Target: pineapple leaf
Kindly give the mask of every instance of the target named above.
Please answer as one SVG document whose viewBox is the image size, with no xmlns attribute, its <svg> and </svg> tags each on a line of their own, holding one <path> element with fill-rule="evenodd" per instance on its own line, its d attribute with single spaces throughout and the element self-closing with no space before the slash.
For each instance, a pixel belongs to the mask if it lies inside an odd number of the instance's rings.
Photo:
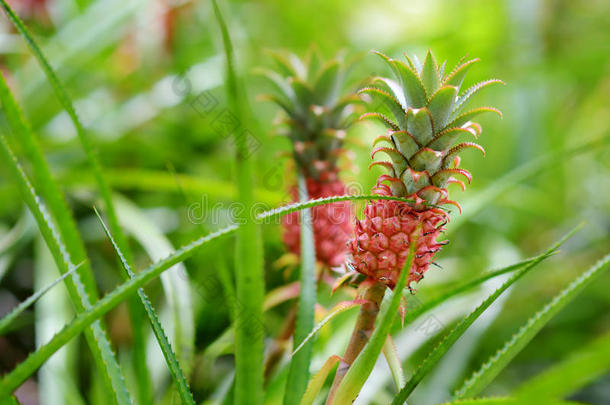
<svg viewBox="0 0 610 405">
<path fill-rule="evenodd" d="M 414 136 L 407 131 L 395 131 L 390 133 L 395 142 L 394 142 L 397 148 L 402 155 L 409 159 L 421 148 Z"/>
<path fill-rule="evenodd" d="M 265 69 L 259 68 L 255 72 L 269 81 L 280 94 L 287 104 L 289 103 L 293 105 L 296 101 L 296 95 L 294 89 L 290 85 L 286 79 L 276 72 L 269 69 Z"/>
<path fill-rule="evenodd" d="M 401 85 L 407 107 L 420 108 L 426 106 L 427 95 L 423 84 L 416 72 L 415 72 L 407 65 L 400 61 L 395 60 L 391 60 L 390 64 Z"/>
<path fill-rule="evenodd" d="M 296 96 L 296 107 L 300 113 L 304 113 L 308 110 L 310 106 L 316 104 L 313 90 L 306 82 L 301 79 L 297 77 L 290 77 L 288 82 L 293 91 Z"/>
<path fill-rule="evenodd" d="M 428 173 L 424 172 L 420 172 L 416 171 L 409 167 L 408 167 L 401 172 L 400 179 L 406 189 L 407 194 L 409 195 L 425 187 L 430 185 L 430 178 Z"/>
<path fill-rule="evenodd" d="M 405 382 L 404 372 L 402 368 L 401 361 L 397 353 L 396 347 L 392 338 L 390 334 L 388 334 L 382 350 L 392 374 L 393 381 L 397 389 L 403 386 Z"/>
<path fill-rule="evenodd" d="M 482 146 L 472 142 L 465 142 L 457 145 L 451 148 L 444 157 L 443 162 L 441 167 L 444 169 L 449 168 L 454 158 L 458 156 L 463 150 L 469 148 L 476 149 L 480 151 L 485 155 L 485 151 Z"/>
<path fill-rule="evenodd" d="M 298 75 L 297 71 L 296 71 L 288 58 L 282 53 L 272 50 L 267 49 L 266 52 L 268 54 L 273 58 L 278 68 L 281 72 L 283 76 L 289 77 Z"/>
<path fill-rule="evenodd" d="M 300 275 L 300 288 L 293 342 L 294 346 L 299 346 L 294 351 L 289 368 L 284 399 L 284 404 L 294 404 L 301 398 L 307 387 L 307 382 L 309 378 L 309 367 L 313 345 L 308 341 L 314 328 L 314 311 L 316 303 L 316 278 L 315 274 L 316 258 L 312 220 L 310 208 L 300 211 L 301 268 Z M 299 180 L 298 189 L 300 202 L 305 202 L 309 200 L 306 180 L 303 174 L 299 174 Z M 298 349 L 305 348 L 297 353 Z"/>
<path fill-rule="evenodd" d="M 307 342 L 308 342 L 329 322 L 338 315 L 350 309 L 361 305 L 366 301 L 357 299 L 350 301 L 343 301 L 336 304 L 333 308 L 329 310 L 326 316 L 321 320 L 292 352 L 291 356 L 293 356 L 299 352 Z"/>
<path fill-rule="evenodd" d="M 295 116 L 295 108 L 293 104 L 289 104 L 286 99 L 275 94 L 261 94 L 256 97 L 260 101 L 268 101 L 276 104 L 285 111 L 288 116 L 295 120 L 297 120 L 298 117 Z"/>
<path fill-rule="evenodd" d="M 398 125 L 392 121 L 386 116 L 380 113 L 374 112 L 370 112 L 372 113 L 366 113 L 362 115 L 361 114 L 360 120 L 369 119 L 377 121 L 381 123 L 388 128 L 394 131 L 399 131 L 400 129 Z"/>
<path fill-rule="evenodd" d="M 420 306 L 418 306 L 407 312 L 405 318 L 405 325 L 410 323 L 425 313 L 447 301 L 451 298 L 461 294 L 477 286 L 490 279 L 519 269 L 529 264 L 538 259 L 544 260 L 558 252 L 554 251 L 526 259 L 499 269 L 486 272 L 474 279 L 456 286 L 451 281 L 451 287 L 446 291 L 426 301 Z"/>
<path fill-rule="evenodd" d="M 82 261 L 80 264 L 76 265 L 70 270 L 68 272 L 64 273 L 58 278 L 44 287 L 34 293 L 21 303 L 14 308 L 0 319 L 0 335 L 4 335 L 7 331 L 11 323 L 22 313 L 56 285 L 74 273 L 83 263 Z"/>
<path fill-rule="evenodd" d="M 400 172 L 405 169 L 408 165 L 407 159 L 398 151 L 396 149 L 387 147 L 378 147 L 373 149 L 370 157 L 374 159 L 376 154 L 380 152 L 386 153 L 390 158 L 394 167 L 396 172 Z"/>
<path fill-rule="evenodd" d="M 483 113 L 488 112 L 492 112 L 497 114 L 502 119 L 502 114 L 500 110 L 492 107 L 479 107 L 463 113 L 457 116 L 448 126 L 451 127 L 461 127 L 473 118 Z"/>
<path fill-rule="evenodd" d="M 473 323 L 500 295 L 542 261 L 541 257 L 514 273 L 511 277 L 489 296 L 472 312 L 458 323 L 442 340 L 428 355 L 413 374 L 409 380 L 392 401 L 392 405 L 396 405 L 403 404 L 422 379 L 427 375 L 443 356 Z M 553 245 L 545 252 L 548 254 L 556 250 L 581 227 L 575 228 Z"/>
<path fill-rule="evenodd" d="M 327 359 L 323 365 L 317 373 L 313 376 L 308 385 L 304 395 L 300 402 L 300 405 L 312 405 L 314 402 L 317 395 L 321 389 L 328 375 L 336 364 L 340 362 L 341 358 L 337 355 L 333 355 Z"/>
<path fill-rule="evenodd" d="M 469 378 L 455 394 L 457 398 L 468 398 L 478 395 L 536 335 L 553 317 L 575 298 L 594 280 L 610 267 L 610 254 L 607 254 L 585 272 L 578 277 L 558 294 L 548 303 L 524 324 L 516 334 Z"/>
<path fill-rule="evenodd" d="M 460 110 L 467 101 L 480 90 L 492 84 L 496 84 L 497 83 L 502 84 L 506 84 L 502 80 L 496 79 L 492 79 L 483 81 L 476 84 L 467 89 L 463 94 L 459 96 L 456 102 L 453 110 L 454 114 L 459 112 Z"/>
<path fill-rule="evenodd" d="M 412 66 L 414 71 L 418 73 L 422 71 L 423 67 L 421 62 L 417 56 L 417 55 L 414 54 L 412 60 Z"/>
<path fill-rule="evenodd" d="M 407 112 L 407 123 L 406 128 L 409 133 L 412 134 L 420 145 L 426 145 L 433 137 L 434 133 L 434 129 L 432 116 L 427 108 L 415 109 L 410 108 Z"/>
<path fill-rule="evenodd" d="M 312 82 L 315 78 L 323 64 L 322 56 L 318 47 L 313 44 L 308 48 L 304 61 L 307 67 L 307 74 L 308 72 L 307 81 Z"/>
<path fill-rule="evenodd" d="M 381 89 L 373 87 L 368 87 L 360 90 L 358 94 L 368 94 L 372 97 L 374 105 L 379 102 L 386 106 L 395 118 L 397 123 L 399 127 L 404 128 L 406 127 L 406 116 L 401 104 L 397 99 L 387 92 Z"/>
<path fill-rule="evenodd" d="M 429 174 L 434 173 L 440 168 L 442 161 L 443 153 L 429 148 L 422 148 L 409 160 L 409 164 L 414 170 L 419 171 L 425 171 L 429 173 Z"/>
<path fill-rule="evenodd" d="M 427 94 L 431 95 L 435 93 L 440 86 L 440 80 L 439 73 L 437 69 L 437 65 L 433 55 L 429 49 L 424 62 L 421 73 L 421 80 L 423 84 Z"/>
<path fill-rule="evenodd" d="M 454 70 L 446 77 L 443 83 L 445 85 L 451 85 L 456 87 L 460 89 L 466 74 L 470 68 L 473 64 L 479 61 L 479 59 L 475 58 L 464 63 L 458 64 Z"/>
<path fill-rule="evenodd" d="M 264 291 L 263 258 L 260 233 L 260 226 L 254 218 L 253 208 L 255 204 L 253 193 L 253 175 L 256 171 L 251 159 L 243 158 L 250 155 L 251 146 L 245 136 L 240 136 L 236 130 L 234 134 L 235 148 L 234 158 L 235 166 L 235 177 L 238 190 L 238 201 L 245 208 L 237 214 L 237 220 L 243 224 L 237 231 L 235 253 L 236 299 L 240 304 L 240 309 L 236 311 L 234 320 L 236 337 L 235 354 L 235 387 L 234 398 L 236 403 L 262 404 L 264 396 L 263 366 L 264 334 L 262 322 Z M 225 57 L 225 88 L 230 108 L 244 127 L 248 128 L 247 99 L 246 88 L 238 77 L 235 67 L 234 51 L 228 28 L 217 2 L 213 0 L 212 4 L 214 13 L 220 29 Z"/>
<path fill-rule="evenodd" d="M 391 94 L 399 103 L 403 111 L 406 111 L 407 105 L 405 100 L 404 95 L 400 86 L 397 82 L 391 79 L 382 77 L 377 77 L 373 79 L 373 83 L 379 83 L 386 87 Z"/>
<path fill-rule="evenodd" d="M 540 374 L 528 380 L 514 393 L 517 398 L 562 398 L 574 393 L 603 375 L 610 369 L 610 333 L 606 334 L 577 349 L 567 357 Z"/>
<path fill-rule="evenodd" d="M 409 65 L 412 69 L 413 70 L 417 72 L 418 71 L 421 69 L 421 64 L 417 65 L 414 62 L 408 55 L 406 52 L 402 54 L 405 56 L 405 57 Z M 419 62 L 418 59 L 417 62 Z"/>
<path fill-rule="evenodd" d="M 298 56 L 293 53 L 289 53 L 288 56 L 288 60 L 293 69 L 296 74 L 295 76 L 302 80 L 306 80 L 308 74 L 306 65 L 303 62 Z"/>
<path fill-rule="evenodd" d="M 317 98 L 316 103 L 320 105 L 329 106 L 334 104 L 337 99 L 339 91 L 339 86 L 341 82 L 341 73 L 339 61 L 333 60 L 327 63 L 322 69 L 315 80 L 313 88 L 313 92 Z"/>
<path fill-rule="evenodd" d="M 439 76 L 441 79 L 441 83 L 445 82 L 443 78 L 445 73 L 446 61 L 444 61 L 439 68 L 438 72 Z"/>
<path fill-rule="evenodd" d="M 456 96 L 458 91 L 457 87 L 451 86 L 444 86 L 434 93 L 427 107 L 432 117 L 434 133 L 438 133 L 442 131 L 448 123 L 450 115 L 454 109 L 454 105 L 456 100 Z"/>
<path fill-rule="evenodd" d="M 455 175 L 461 175 L 470 183 L 472 178 L 471 174 L 467 171 L 463 169 L 455 168 L 450 169 L 443 169 L 438 171 L 433 175 L 431 179 L 433 184 L 437 187 L 441 188 L 445 188 L 447 185 L 449 180 Z"/>
<path fill-rule="evenodd" d="M 439 151 L 445 151 L 454 144 L 459 135 L 463 134 L 467 134 L 476 137 L 476 133 L 473 129 L 451 127 L 444 130 L 434 137 L 426 146 Z"/>
</svg>

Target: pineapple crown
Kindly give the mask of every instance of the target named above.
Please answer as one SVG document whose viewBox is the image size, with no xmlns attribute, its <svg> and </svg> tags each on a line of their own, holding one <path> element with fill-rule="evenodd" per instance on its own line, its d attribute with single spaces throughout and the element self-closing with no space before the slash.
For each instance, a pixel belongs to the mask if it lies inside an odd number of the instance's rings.
<svg viewBox="0 0 610 405">
<path fill-rule="evenodd" d="M 376 192 L 411 198 L 431 204 L 453 204 L 459 207 L 457 203 L 448 199 L 447 184 L 456 183 L 465 189 L 464 182 L 456 177 L 471 181 L 470 172 L 458 167 L 460 160 L 458 155 L 465 149 L 472 148 L 485 152 L 481 146 L 471 141 L 456 143 L 463 136 L 478 138 L 482 126 L 470 120 L 482 113 L 493 112 L 502 117 L 501 111 L 491 107 L 480 107 L 465 111 L 464 107 L 474 94 L 488 85 L 503 82 L 496 79 L 486 80 L 461 91 L 465 75 L 470 68 L 478 59 L 464 61 L 464 57 L 451 72 L 445 75 L 445 63 L 438 65 L 429 50 L 423 64 L 416 57 L 410 58 L 405 55 L 407 63 L 392 59 L 379 52 L 375 52 L 390 66 L 396 80 L 380 77 L 374 79 L 373 86 L 362 89 L 359 93 L 379 107 L 378 111 L 365 114 L 361 117 L 378 120 L 388 128 L 387 133 L 375 138 L 372 159 L 382 152 L 389 156 L 390 161 L 374 161 L 370 167 L 377 165 L 387 168 L 389 173 L 380 176 Z M 383 141 L 390 146 L 374 147 Z"/>
<path fill-rule="evenodd" d="M 316 48 L 312 47 L 303 60 L 291 53 L 270 52 L 277 65 L 277 71 L 262 69 L 258 71 L 268 79 L 275 89 L 275 93 L 262 95 L 262 98 L 273 102 L 282 108 L 286 116 L 281 122 L 287 130 L 280 133 L 289 137 L 293 146 L 293 157 L 306 176 L 318 180 L 335 176 L 337 171 L 337 160 L 342 151 L 346 130 L 354 120 L 354 103 L 361 102 L 356 94 L 342 94 L 348 66 L 340 55 L 324 62 Z"/>
</svg>

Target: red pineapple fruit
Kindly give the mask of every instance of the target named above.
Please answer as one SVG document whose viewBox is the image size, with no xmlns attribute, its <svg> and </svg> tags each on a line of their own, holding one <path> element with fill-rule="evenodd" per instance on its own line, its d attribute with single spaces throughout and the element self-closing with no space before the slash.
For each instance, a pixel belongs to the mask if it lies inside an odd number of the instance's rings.
<svg viewBox="0 0 610 405">
<path fill-rule="evenodd" d="M 363 116 L 378 120 L 388 128 L 386 133 L 375 139 L 374 146 L 384 141 L 388 146 L 376 147 L 372 152 L 373 159 L 383 151 L 391 160 L 373 162 L 371 166 L 382 166 L 389 172 L 380 176 L 373 191 L 376 195 L 399 197 L 410 200 L 409 202 L 385 199 L 370 201 L 364 209 L 364 219 L 356 222 L 354 238 L 348 244 L 355 270 L 367 277 L 365 295 L 367 303 L 362 306 L 348 347 L 337 370 L 327 401 L 331 403 L 343 378 L 372 333 L 382 298 L 387 287 L 395 288 L 413 240 L 416 238 L 415 257 L 408 275 L 408 283 L 421 280 L 435 256 L 444 243 L 437 240 L 449 218 L 446 212 L 439 207 L 446 204 L 460 205 L 448 199 L 447 184 L 456 183 L 465 189 L 462 179 L 471 180 L 470 173 L 460 168 L 458 155 L 463 149 L 474 148 L 484 152 L 483 147 L 471 142 L 455 143 L 464 135 L 477 138 L 482 128 L 470 120 L 483 112 L 493 112 L 502 115 L 496 108 L 482 107 L 462 112 L 464 104 L 480 89 L 499 80 L 490 80 L 478 83 L 462 92 L 460 90 L 466 72 L 476 60 L 459 63 L 450 73 L 445 74 L 445 64 L 438 66 L 429 51 L 422 65 L 416 58 L 402 62 L 378 53 L 391 68 L 396 79 L 375 78 L 375 87 L 364 88 L 360 93 L 375 102 L 380 110 Z"/>
<path fill-rule="evenodd" d="M 347 201 L 313 207 L 311 211 L 315 242 L 317 260 L 331 267 L 340 266 L 345 260 L 345 245 L 352 233 L 351 217 L 353 212 L 351 204 Z M 337 178 L 334 172 L 331 180 L 320 181 L 310 178 L 306 179 L 309 198 L 314 199 L 343 195 L 347 192 L 343 182 Z M 296 254 L 300 254 L 300 231 L 299 216 L 296 212 L 281 218 L 284 229 L 283 240 L 289 251 Z M 298 189 L 294 186 L 291 192 L 294 201 L 298 200 Z"/>
<path fill-rule="evenodd" d="M 484 153 L 483 147 L 471 142 L 456 143 L 461 136 L 478 137 L 482 127 L 470 120 L 483 112 L 494 112 L 501 116 L 499 110 L 483 106 L 462 113 L 464 104 L 480 89 L 499 80 L 488 80 L 477 84 L 459 93 L 466 72 L 477 59 L 458 64 L 454 70 L 445 75 L 444 63 L 439 67 L 429 51 L 422 65 L 417 59 L 407 58 L 407 64 L 378 53 L 391 68 L 397 80 L 382 78 L 375 79 L 376 86 L 363 89 L 360 93 L 376 101 L 383 110 L 366 114 L 362 117 L 380 120 L 387 128 L 387 133 L 375 139 L 374 146 L 384 141 L 388 146 L 376 147 L 372 152 L 372 158 L 383 152 L 390 157 L 390 161 L 376 161 L 370 166 L 382 166 L 389 172 L 379 177 L 373 194 L 409 198 L 413 203 L 390 200 L 370 201 L 365 208 L 363 220 L 356 223 L 355 236 L 349 243 L 354 268 L 373 282 L 381 282 L 393 289 L 404 265 L 414 231 L 418 229 L 416 255 L 409 274 L 408 283 L 420 281 L 436 254 L 446 242 L 436 241 L 450 217 L 440 206 L 447 204 L 460 205 L 448 199 L 447 184 L 456 183 L 464 189 L 464 179 L 470 182 L 471 176 L 469 172 L 459 167 L 459 153 L 465 149 L 474 148 Z"/>
<path fill-rule="evenodd" d="M 274 102 L 284 110 L 283 122 L 285 130 L 282 134 L 290 139 L 292 146 L 292 154 L 298 169 L 305 178 L 309 199 L 343 195 L 347 192 L 344 183 L 339 179 L 338 159 L 341 155 L 346 130 L 354 119 L 354 102 L 360 101 L 355 94 L 340 95 L 345 79 L 346 67 L 339 56 L 326 62 L 322 60 L 313 47 L 303 61 L 293 54 L 271 53 L 279 67 L 277 71 L 262 71 L 277 90 L 274 94 L 266 95 L 262 97 Z M 338 202 L 313 208 L 311 211 L 317 260 L 328 267 L 340 266 L 345 260 L 346 244 L 352 233 L 352 206 L 350 202 Z M 283 217 L 283 240 L 289 251 L 296 254 L 300 254 L 300 230 L 298 212 Z M 290 191 L 293 201 L 298 201 L 297 187 L 291 187 Z"/>
</svg>

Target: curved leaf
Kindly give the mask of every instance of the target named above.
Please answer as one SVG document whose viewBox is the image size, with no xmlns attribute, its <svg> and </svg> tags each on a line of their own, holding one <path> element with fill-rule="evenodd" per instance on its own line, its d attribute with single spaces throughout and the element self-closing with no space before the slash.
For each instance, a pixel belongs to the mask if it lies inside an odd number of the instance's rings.
<svg viewBox="0 0 610 405">
<path fill-rule="evenodd" d="M 472 324 L 502 293 L 539 263 L 543 260 L 542 256 L 515 273 L 499 288 L 489 296 L 471 313 L 456 325 L 428 355 L 394 399 L 392 405 L 403 404 L 411 393 L 419 383 L 438 362 L 441 358 L 452 346 L 457 340 Z M 553 252 L 580 228 L 575 228 L 550 248 L 547 250 L 546 254 Z"/>
<path fill-rule="evenodd" d="M 457 398 L 466 398 L 474 396 L 481 392 L 495 377 L 533 338 L 550 320 L 596 278 L 600 276 L 610 265 L 610 254 L 608 254 L 567 286 L 539 311 L 527 321 L 514 336 L 471 376 L 455 394 Z"/>
</svg>

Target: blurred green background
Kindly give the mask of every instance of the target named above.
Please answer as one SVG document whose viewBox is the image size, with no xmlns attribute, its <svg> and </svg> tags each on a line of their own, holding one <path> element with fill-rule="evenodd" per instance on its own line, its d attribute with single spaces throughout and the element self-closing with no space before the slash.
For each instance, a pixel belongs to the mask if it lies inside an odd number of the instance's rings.
<svg viewBox="0 0 610 405">
<path fill-rule="evenodd" d="M 224 1 L 224 9 L 251 104 L 248 126 L 255 149 L 257 196 L 263 210 L 289 200 L 287 189 L 292 182 L 288 140 L 274 134 L 275 107 L 255 98 L 269 88 L 253 72 L 256 67 L 273 65 L 265 49 L 287 49 L 301 55 L 314 43 L 328 58 L 340 51 L 358 60 L 350 76 L 352 89 L 358 88 L 368 76 L 389 74 L 370 50 L 379 50 L 397 59 L 404 52 L 422 57 L 429 48 L 451 67 L 464 55 L 482 59 L 471 71 L 467 85 L 490 77 L 502 79 L 507 86 L 492 86 L 479 94 L 478 104 L 496 106 L 505 118 L 483 117 L 481 143 L 487 151 L 485 159 L 475 152 L 465 155 L 464 164 L 473 174 L 473 183 L 464 193 L 456 187 L 450 191 L 465 209 L 449 223 L 451 243 L 439 257 L 443 270 L 434 269 L 419 286 L 418 300 L 425 301 L 439 285 L 467 279 L 482 272 L 536 254 L 581 220 L 587 224 L 565 247 L 564 251 L 528 276 L 463 339 L 438 372 L 416 391 L 412 404 L 440 402 L 523 324 L 528 317 L 566 284 L 606 252 L 610 244 L 610 3 L 606 0 L 466 0 L 456 1 L 342 0 L 280 1 Z M 32 29 L 66 86 L 96 146 L 105 171 L 126 212 L 138 211 L 129 231 L 155 229 L 133 239 L 139 269 L 162 253 L 157 236 L 176 247 L 230 222 L 235 194 L 232 165 L 233 142 L 215 129 L 214 118 L 226 108 L 220 38 L 210 2 L 181 0 L 12 0 L 12 4 Z M 73 127 L 24 43 L 3 15 L 0 19 L 0 65 L 40 139 L 53 172 L 67 194 L 85 238 L 101 291 L 107 292 L 121 281 L 114 256 L 90 207 L 97 202 L 93 180 Z M 224 348 L 209 347 L 227 327 L 230 319 L 222 295 L 197 286 L 215 276 L 222 265 L 232 269 L 233 242 L 229 237 L 198 253 L 184 264 L 190 278 L 195 334 L 195 358 L 191 384 L 197 400 L 208 400 L 230 376 L 232 360 Z M 605 275 L 551 322 L 485 392 L 501 395 L 600 334 L 610 331 L 610 275 Z M 39 240 L 38 231 L 27 213 L 6 166 L 0 163 L 0 315 L 58 275 Z M 60 287 L 48 305 L 40 305 L 20 319 L 18 327 L 0 339 L 0 374 L 8 371 L 64 320 L 73 316 Z M 371 124 L 358 123 L 350 130 L 343 179 L 354 187 L 368 193 L 379 171 L 368 172 L 370 141 L 383 130 Z M 279 225 L 263 226 L 267 290 L 294 279 L 296 273 L 278 268 L 277 262 L 284 254 Z M 90 357 L 83 342 L 76 342 L 67 354 L 64 373 L 75 375 L 73 386 L 95 398 L 95 384 L 90 383 Z M 128 355 L 131 337 L 124 305 L 108 315 L 109 329 L 121 359 Z M 574 397 L 587 403 L 610 404 L 609 374 Z M 335 334 L 347 335 L 354 316 L 342 315 L 322 336 L 315 347 L 340 353 L 343 346 L 324 346 Z M 270 312 L 266 324 L 270 339 L 278 331 L 289 306 L 281 306 Z M 388 378 L 379 386 L 366 385 L 371 403 L 382 403 L 393 388 Z M 451 317 L 438 308 L 433 315 L 448 325 L 482 297 L 476 294 L 463 297 L 464 310 Z M 36 392 L 43 392 L 42 375 L 23 386 L 22 397 L 37 403 Z M 161 308 L 165 304 L 163 291 L 158 280 L 146 288 Z M 416 360 L 436 339 L 424 340 L 412 350 Z M 319 290 L 320 302 L 330 302 L 328 289 Z M 156 371 L 164 385 L 164 363 Z M 56 326 L 44 326 L 43 319 L 53 319 Z M 10 131 L 2 116 L 2 132 Z"/>
</svg>

